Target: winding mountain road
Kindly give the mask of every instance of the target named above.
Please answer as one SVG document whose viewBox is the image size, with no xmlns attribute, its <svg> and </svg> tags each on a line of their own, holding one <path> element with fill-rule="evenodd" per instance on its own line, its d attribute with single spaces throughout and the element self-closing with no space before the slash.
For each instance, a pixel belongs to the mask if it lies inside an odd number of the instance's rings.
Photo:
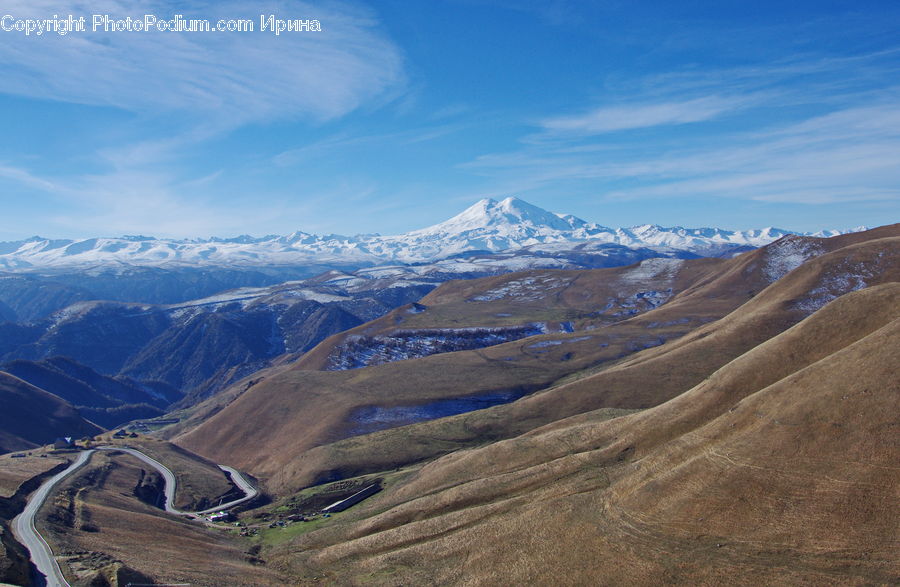
<svg viewBox="0 0 900 587">
<path fill-rule="evenodd" d="M 241 473 L 230 467 L 219 464 L 219 468 L 228 474 L 235 485 L 245 493 L 244 497 L 198 512 L 186 512 L 175 508 L 174 503 L 177 482 L 174 474 L 170 469 L 158 461 L 140 451 L 130 448 L 105 446 L 81 452 L 70 466 L 47 480 L 32 494 L 22 513 L 12 520 L 13 535 L 30 551 L 31 559 L 38 571 L 46 577 L 46 586 L 51 587 L 66 587 L 70 585 L 65 578 L 47 542 L 37 531 L 34 523 L 37 513 L 58 483 L 86 464 L 95 450 L 117 451 L 127 453 L 156 469 L 164 478 L 165 511 L 173 515 L 188 516 L 195 519 L 207 514 L 225 510 L 255 498 L 259 493 Z"/>
<path fill-rule="evenodd" d="M 70 587 L 67 582 L 48 544 L 35 528 L 35 516 L 55 486 L 65 478 L 87 463 L 94 451 L 90 450 L 81 453 L 69 467 L 55 475 L 41 485 L 30 498 L 22 513 L 13 519 L 12 526 L 13 532 L 18 541 L 30 551 L 31 559 L 38 571 L 46 576 L 46 583 L 48 587 Z"/>
<path fill-rule="evenodd" d="M 174 473 L 166 466 L 146 454 L 135 449 L 120 447 L 99 447 L 99 450 L 115 451 L 127 453 L 135 457 L 154 468 L 163 476 L 165 482 L 164 489 L 165 500 L 164 507 L 165 511 L 177 515 L 184 515 L 188 512 L 182 512 L 174 507 L 174 502 L 177 483 Z"/>
<path fill-rule="evenodd" d="M 187 512 L 175 508 L 174 503 L 176 488 L 176 481 L 174 473 L 166 466 L 144 453 L 132 448 L 114 447 L 99 447 L 100 450 L 105 450 L 125 452 L 134 456 L 157 470 L 164 477 L 165 483 L 164 493 L 165 497 L 164 509 L 171 514 L 198 518 L 204 515 L 229 509 L 254 498 L 258 495 L 258 490 L 253 487 L 242 474 L 235 469 L 224 465 L 218 465 L 224 472 L 228 473 L 233 483 L 245 493 L 244 497 L 198 512 Z"/>
</svg>

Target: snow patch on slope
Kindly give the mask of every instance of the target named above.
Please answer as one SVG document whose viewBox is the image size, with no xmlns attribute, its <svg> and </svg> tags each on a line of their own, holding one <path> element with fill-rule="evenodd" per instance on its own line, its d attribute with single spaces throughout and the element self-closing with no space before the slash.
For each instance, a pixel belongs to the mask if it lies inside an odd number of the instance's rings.
<svg viewBox="0 0 900 587">
<path fill-rule="evenodd" d="M 448 328 L 395 331 L 388 335 L 352 335 L 332 350 L 328 360 L 326 370 L 334 371 L 354 369 L 423 357 L 441 353 L 482 348 L 549 332 L 546 323 L 532 323 L 527 325 L 508 327 Z"/>
<path fill-rule="evenodd" d="M 811 290 L 804 298 L 797 303 L 796 307 L 808 314 L 811 314 L 842 295 L 867 287 L 872 280 L 883 273 L 884 253 L 880 253 L 872 262 L 862 262 L 846 259 L 822 275 L 817 286 Z"/>
<path fill-rule="evenodd" d="M 623 273 L 620 279 L 623 283 L 630 284 L 657 282 L 664 281 L 669 282 L 676 276 L 678 271 L 682 266 L 684 262 L 682 259 L 657 258 L 644 260 L 636 267 Z"/>
<path fill-rule="evenodd" d="M 772 283 L 809 260 L 824 253 L 824 249 L 817 243 L 804 238 L 791 236 L 782 239 L 774 243 L 767 248 L 767 257 L 763 271 L 768 281 Z"/>
<path fill-rule="evenodd" d="M 500 286 L 473 297 L 468 302 L 486 302 L 506 299 L 516 302 L 525 302 L 538 301 L 544 299 L 553 292 L 569 285 L 571 281 L 554 275 L 545 274 L 532 276 L 511 280 Z"/>
</svg>

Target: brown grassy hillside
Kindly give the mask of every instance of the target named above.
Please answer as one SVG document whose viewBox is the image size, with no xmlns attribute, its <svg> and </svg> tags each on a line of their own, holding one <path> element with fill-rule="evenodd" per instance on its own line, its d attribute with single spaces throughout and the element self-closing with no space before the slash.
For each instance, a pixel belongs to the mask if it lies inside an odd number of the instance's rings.
<svg viewBox="0 0 900 587">
<path fill-rule="evenodd" d="M 104 429 L 84 419 L 72 405 L 59 397 L 27 383 L 16 377 L 0 370 L 0 453 L 32 448 L 48 443 L 61 436 L 71 436 L 77 438 L 99 434 Z"/>
<path fill-rule="evenodd" d="M 679 397 L 637 414 L 610 420 L 604 415 L 585 413 L 483 448 L 455 452 L 423 467 L 416 475 L 355 514 L 359 520 L 312 532 L 271 554 L 300 578 L 324 573 L 339 584 L 656 584 L 827 585 L 895 584 L 900 578 L 900 533 L 898 527 L 900 377 L 896 350 L 900 344 L 900 285 L 892 283 L 849 293 L 782 333 L 741 354 Z"/>
<path fill-rule="evenodd" d="M 580 331 L 616 323 L 652 309 L 662 301 L 688 311 L 694 320 L 709 320 L 721 317 L 781 277 L 801 262 L 844 247 L 870 240 L 900 235 L 900 224 L 828 239 L 791 236 L 735 259 L 696 259 L 685 262 L 673 259 L 651 259 L 626 267 L 576 271 L 558 270 L 527 271 L 476 279 L 446 282 L 414 305 L 401 307 L 378 319 L 328 338 L 296 362 L 299 369 L 317 370 L 329 368 L 335 349 L 357 336 L 389 336 L 399 331 L 425 331 L 435 329 L 505 327 L 543 321 L 554 330 L 563 322 Z"/>
<path fill-rule="evenodd" d="M 317 481 L 377 471 L 428 459 L 457 449 L 513 436 L 563 418 L 605 407 L 607 417 L 622 413 L 615 410 L 647 408 L 670 399 L 697 384 L 720 367 L 791 326 L 835 296 L 868 285 L 900 280 L 900 237 L 878 238 L 897 233 L 899 226 L 837 239 L 787 239 L 722 264 L 718 271 L 697 273 L 698 284 L 687 286 L 669 302 L 655 310 L 590 331 L 539 336 L 475 351 L 451 353 L 352 371 L 328 372 L 289 369 L 258 383 L 200 425 L 177 438 L 177 442 L 212 459 L 241 467 L 266 480 L 269 490 L 286 493 Z M 547 388 L 513 403 L 449 418 L 352 437 L 354 411 L 367 406 L 414 406 L 432 400 L 500 390 L 534 391 Z M 769 286 L 787 254 L 812 259 Z"/>
<path fill-rule="evenodd" d="M 563 325 L 581 331 L 622 321 L 634 315 L 645 312 L 689 287 L 716 274 L 731 261 L 720 259 L 698 259 L 685 262 L 674 259 L 650 259 L 630 266 L 593 270 L 554 270 L 528 271 L 478 279 L 446 282 L 416 304 L 403 306 L 378 319 L 326 339 L 297 362 L 297 369 L 322 370 L 329 368 L 336 349 L 357 337 L 389 337 L 399 332 L 448 331 L 463 328 L 507 328 L 535 323 L 546 324 L 550 331 L 563 331 Z M 656 294 L 644 296 L 652 290 Z"/>
</svg>

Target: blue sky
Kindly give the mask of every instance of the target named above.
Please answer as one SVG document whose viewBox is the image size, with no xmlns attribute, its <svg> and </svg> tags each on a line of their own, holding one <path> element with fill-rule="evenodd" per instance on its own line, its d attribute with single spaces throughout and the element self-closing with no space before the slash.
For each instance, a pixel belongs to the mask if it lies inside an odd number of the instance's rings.
<svg viewBox="0 0 900 587">
<path fill-rule="evenodd" d="M 20 19 L 58 15 L 127 17 L 246 18 L 256 21 L 253 33 L 110 32 L 32 35 L 0 30 L 0 239 L 138 234 L 172 237 L 284 234 L 299 230 L 324 234 L 399 233 L 442 221 L 481 198 L 515 195 L 536 205 L 614 227 L 642 224 L 814 230 L 900 222 L 900 6 L 897 2 L 755 1 L 380 0 L 376 2 L 200 2 L 105 0 L 3 0 L 0 14 Z M 320 20 L 323 31 L 274 34 L 259 31 L 259 15 Z"/>
</svg>

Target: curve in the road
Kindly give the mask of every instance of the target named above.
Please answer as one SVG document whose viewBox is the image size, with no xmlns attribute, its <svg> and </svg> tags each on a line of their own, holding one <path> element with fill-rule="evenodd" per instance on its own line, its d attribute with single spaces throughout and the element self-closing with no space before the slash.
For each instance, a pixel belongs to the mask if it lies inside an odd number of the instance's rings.
<svg viewBox="0 0 900 587">
<path fill-rule="evenodd" d="M 156 469 L 163 477 L 165 481 L 164 488 L 165 501 L 164 506 L 165 511 L 177 515 L 192 515 L 188 512 L 184 512 L 174 507 L 175 494 L 176 490 L 176 479 L 174 473 L 167 467 L 158 461 L 142 452 L 135 449 L 122 447 L 106 447 L 98 447 L 99 450 L 116 451 L 128 453 Z"/>
<path fill-rule="evenodd" d="M 67 582 L 49 546 L 43 537 L 36 530 L 34 522 L 37 513 L 55 486 L 66 477 L 87 463 L 94 450 L 89 450 L 79 454 L 78 458 L 66 469 L 58 473 L 42 484 L 30 498 L 22 513 L 13 520 L 13 532 L 18 541 L 24 545 L 30 552 L 31 559 L 38 571 L 46 577 L 48 587 L 70 587 Z"/>
<path fill-rule="evenodd" d="M 223 465 L 218 465 L 220 469 L 228 473 L 232 481 L 239 489 L 245 493 L 245 497 L 204 510 L 196 512 L 187 512 L 175 508 L 174 503 L 176 488 L 176 481 L 174 473 L 166 466 L 142 452 L 132 448 L 116 447 L 97 447 L 101 450 L 119 451 L 128 453 L 156 469 L 163 475 L 165 482 L 164 492 L 165 496 L 165 511 L 177 515 L 196 517 L 228 509 L 255 498 L 258 494 L 258 490 L 253 487 L 240 472 L 233 468 Z"/>
<path fill-rule="evenodd" d="M 220 469 L 228 473 L 232 481 L 245 495 L 244 497 L 195 513 L 198 515 L 203 515 L 225 510 L 229 509 L 254 498 L 259 494 L 258 490 L 250 484 L 244 476 L 240 472 L 233 468 L 225 465 L 218 465 Z"/>
<path fill-rule="evenodd" d="M 38 571 L 46 577 L 47 587 L 70 587 L 67 582 L 47 542 L 36 530 L 34 522 L 37 513 L 51 492 L 58 483 L 88 462 L 95 450 L 91 449 L 80 453 L 76 460 L 66 469 L 58 473 L 42 484 L 29 499 L 22 513 L 14 519 L 12 524 L 14 536 L 30 551 L 31 559 Z M 179 510 L 174 506 L 176 487 L 175 475 L 168 467 L 142 452 L 129 448 L 104 446 L 96 450 L 119 451 L 128 453 L 156 469 L 164 478 L 165 511 L 172 514 L 197 518 L 203 515 L 228 509 L 252 499 L 258 495 L 258 490 L 253 487 L 240 472 L 230 467 L 219 465 L 222 470 L 229 474 L 234 484 L 245 493 L 245 497 L 199 512 L 187 512 Z"/>
</svg>

